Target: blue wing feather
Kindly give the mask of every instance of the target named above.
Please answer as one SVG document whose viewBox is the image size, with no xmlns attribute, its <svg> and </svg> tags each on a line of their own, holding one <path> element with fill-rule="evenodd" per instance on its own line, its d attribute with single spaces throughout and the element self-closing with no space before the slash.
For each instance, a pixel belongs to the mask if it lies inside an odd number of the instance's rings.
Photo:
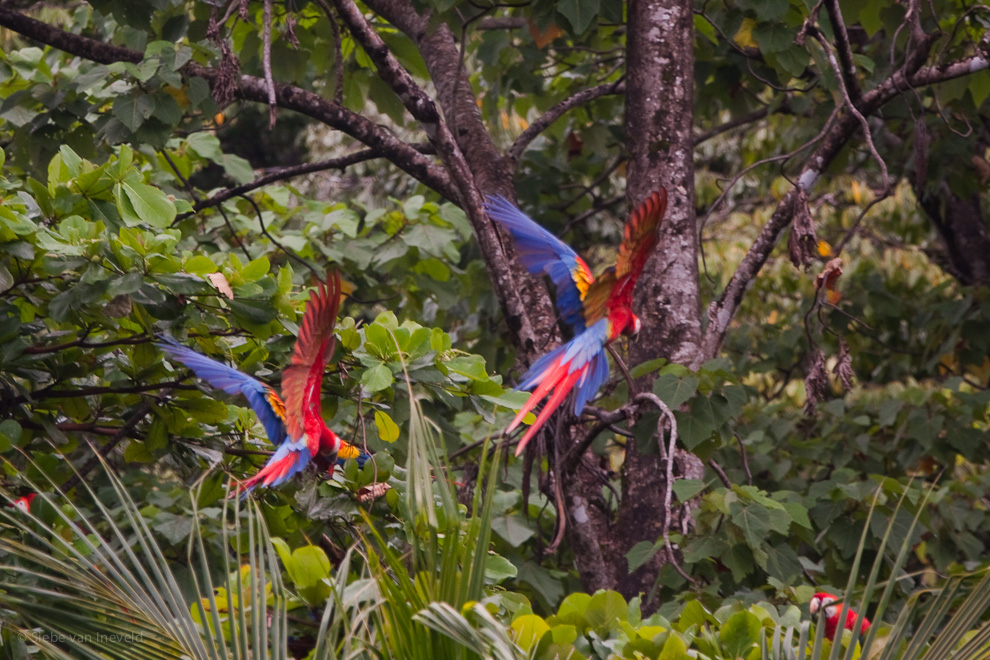
<svg viewBox="0 0 990 660">
<path fill-rule="evenodd" d="M 502 196 L 488 196 L 485 205 L 486 213 L 494 220 L 506 227 L 513 236 L 520 261 L 531 274 L 546 273 L 554 283 L 557 290 L 557 306 L 563 320 L 578 333 L 585 330 L 582 285 L 585 291 L 593 279 L 585 263 L 572 249 L 551 233 L 539 225 Z"/>
<path fill-rule="evenodd" d="M 277 395 L 270 387 L 250 376 L 199 353 L 168 337 L 155 345 L 167 352 L 193 371 L 200 378 L 206 381 L 212 386 L 229 394 L 243 394 L 263 425 L 270 441 L 277 446 L 286 438 L 286 430 L 282 419 L 269 398 Z"/>
</svg>

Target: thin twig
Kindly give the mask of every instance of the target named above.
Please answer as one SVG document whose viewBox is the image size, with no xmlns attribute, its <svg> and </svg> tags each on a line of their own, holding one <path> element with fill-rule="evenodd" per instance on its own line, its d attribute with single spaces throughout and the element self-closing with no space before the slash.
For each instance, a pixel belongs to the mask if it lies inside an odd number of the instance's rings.
<svg viewBox="0 0 990 660">
<path fill-rule="evenodd" d="M 871 154 L 881 168 L 883 179 L 884 192 L 890 189 L 889 175 L 885 161 L 880 156 L 874 144 L 870 128 L 867 120 L 854 103 L 847 88 L 841 68 L 830 45 L 817 30 L 813 35 L 825 51 L 828 60 L 837 78 L 845 103 L 850 113 L 854 115 L 861 125 L 867 145 Z"/>
<path fill-rule="evenodd" d="M 669 532 L 672 517 L 671 508 L 674 475 L 673 474 L 673 463 L 678 434 L 676 418 L 668 406 L 657 396 L 651 392 L 645 392 L 635 395 L 634 402 L 648 401 L 657 407 L 662 413 L 657 423 L 657 441 L 661 459 L 665 462 L 666 478 L 664 497 L 664 507 L 663 538 L 669 561 L 683 578 L 692 584 L 696 584 L 695 580 L 687 574 L 679 564 L 670 541 Z M 669 444 L 665 446 L 663 441 L 664 435 L 663 422 L 666 418 L 670 428 L 670 435 Z"/>
<path fill-rule="evenodd" d="M 221 215 L 233 239 L 240 248 L 249 262 L 252 261 L 252 257 L 238 235 L 222 206 L 217 206 L 217 209 Z"/>
<path fill-rule="evenodd" d="M 116 447 L 137 425 L 152 409 L 150 402 L 146 399 L 138 406 L 113 437 L 72 476 L 62 486 L 62 491 L 66 492 L 77 485 L 104 459 L 113 451 Z M 160 396 L 166 395 L 169 391 L 163 391 Z"/>
<path fill-rule="evenodd" d="M 753 484 L 753 479 L 748 460 L 744 444 L 738 434 L 734 434 L 739 445 L 742 464 L 747 477 L 747 482 L 751 487 Z"/>
<path fill-rule="evenodd" d="M 225 201 L 270 184 L 303 175 L 334 169 L 343 170 L 349 166 L 377 158 L 382 157 L 375 149 L 366 149 L 344 156 L 312 163 L 306 163 L 294 166 L 274 169 L 268 172 L 249 183 L 223 190 L 212 197 L 195 203 L 193 213 L 188 213 L 177 217 L 177 221 L 181 221 L 194 213 L 220 204 Z M 424 144 L 413 144 L 407 145 L 422 154 L 431 154 L 435 152 L 431 145 Z"/>
<path fill-rule="evenodd" d="M 727 489 L 732 489 L 732 484 L 727 475 L 721 466 L 712 458 L 708 463 L 711 468 L 717 475 L 723 484 Z"/>
<path fill-rule="evenodd" d="M 840 74 L 847 90 L 851 105 L 858 106 L 861 100 L 861 94 L 856 77 L 856 69 L 846 26 L 844 22 L 838 0 L 826 0 L 824 4 L 833 28 L 836 49 L 842 65 Z"/>
<path fill-rule="evenodd" d="M 248 201 L 253 207 L 258 218 L 260 227 L 262 234 L 268 238 L 275 246 L 289 257 L 296 261 L 307 268 L 318 278 L 320 278 L 320 274 L 311 264 L 294 253 L 290 251 L 283 246 L 269 233 L 265 225 L 260 208 L 253 199 L 245 195 L 239 195 L 244 199 Z"/>
<path fill-rule="evenodd" d="M 585 104 L 599 97 L 612 94 L 622 94 L 625 89 L 624 81 L 620 80 L 615 82 L 603 84 L 583 90 L 557 103 L 549 109 L 518 136 L 508 151 L 507 156 L 514 160 L 518 161 L 526 147 L 542 132 L 558 119 L 571 109 Z"/>
</svg>

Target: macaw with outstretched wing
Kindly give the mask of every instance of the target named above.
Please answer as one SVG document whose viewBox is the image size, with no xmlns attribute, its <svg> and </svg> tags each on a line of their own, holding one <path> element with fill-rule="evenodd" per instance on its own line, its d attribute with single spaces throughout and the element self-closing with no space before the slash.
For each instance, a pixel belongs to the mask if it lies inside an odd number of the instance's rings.
<svg viewBox="0 0 990 660">
<path fill-rule="evenodd" d="M 586 404 L 608 378 L 607 345 L 622 335 L 636 335 L 642 324 L 631 308 L 634 286 L 646 262 L 659 241 L 659 227 L 666 208 L 667 199 L 666 190 L 662 188 L 647 197 L 630 215 L 626 223 L 616 265 L 595 279 L 587 265 L 573 250 L 502 197 L 488 197 L 485 206 L 488 215 L 507 229 L 513 237 L 519 259 L 532 275 L 543 273 L 550 277 L 557 289 L 557 308 L 562 320 L 573 328 L 575 335 L 571 340 L 538 359 L 524 375 L 519 389 L 536 388 L 505 432 L 511 432 L 540 401 L 550 395 L 535 422 L 522 437 L 516 451 L 517 456 L 575 387 L 574 415 L 579 415 Z"/>
<path fill-rule="evenodd" d="M 227 393 L 244 395 L 264 427 L 269 439 L 278 448 L 270 460 L 258 473 L 241 484 L 239 492 L 250 490 L 256 485 L 277 486 L 301 470 L 319 453 L 331 460 L 356 459 L 361 466 L 370 456 L 341 439 L 323 423 L 320 407 L 320 388 L 324 369 L 333 352 L 333 329 L 339 304 L 339 275 L 334 272 L 328 278 L 327 284 L 318 286 L 307 306 L 295 347 L 291 365 L 283 372 L 283 400 L 271 386 L 167 338 L 157 345 L 214 387 Z M 298 392 L 301 388 L 309 392 L 308 406 L 300 404 Z"/>
</svg>

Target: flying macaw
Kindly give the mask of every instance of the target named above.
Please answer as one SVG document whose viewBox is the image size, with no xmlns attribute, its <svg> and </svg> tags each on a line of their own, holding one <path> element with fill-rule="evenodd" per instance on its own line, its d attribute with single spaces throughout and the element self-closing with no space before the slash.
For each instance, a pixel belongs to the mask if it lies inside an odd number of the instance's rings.
<svg viewBox="0 0 990 660">
<path fill-rule="evenodd" d="M 156 345 L 188 367 L 214 387 L 230 394 L 243 394 L 263 425 L 270 441 L 278 447 L 267 464 L 255 475 L 241 484 L 237 492 L 247 492 L 260 483 L 265 486 L 279 485 L 303 469 L 317 455 L 325 455 L 331 462 L 354 458 L 362 466 L 369 456 L 356 447 L 345 442 L 323 423 L 320 400 L 321 382 L 325 367 L 333 352 L 333 330 L 339 304 L 340 281 L 338 273 L 329 274 L 327 284 L 317 286 L 306 308 L 290 366 L 283 371 L 282 388 L 284 401 L 271 386 L 167 338 Z"/>
<path fill-rule="evenodd" d="M 825 637 L 833 642 L 838 631 L 840 622 L 844 620 L 843 627 L 851 631 L 855 629 L 856 621 L 858 615 L 856 611 L 841 604 L 831 605 L 838 599 L 834 594 L 819 592 L 814 595 L 810 602 L 809 608 L 812 615 L 824 608 L 825 614 Z M 872 624 L 864 615 L 860 627 L 860 634 L 864 635 Z"/>
<path fill-rule="evenodd" d="M 537 387 L 505 432 L 511 432 L 544 397 L 551 395 L 536 420 L 523 436 L 516 451 L 518 455 L 575 386 L 574 414 L 579 415 L 588 401 L 608 378 L 607 345 L 622 335 L 636 335 L 642 324 L 631 308 L 634 286 L 647 260 L 659 241 L 658 230 L 666 208 L 667 192 L 662 187 L 650 195 L 628 216 L 615 267 L 608 268 L 596 281 L 587 265 L 573 250 L 502 197 L 488 197 L 484 208 L 492 219 L 502 224 L 513 236 L 521 263 L 533 274 L 546 273 L 557 288 L 557 307 L 561 317 L 575 332 L 571 340 L 538 359 L 524 375 L 519 390 Z"/>
</svg>

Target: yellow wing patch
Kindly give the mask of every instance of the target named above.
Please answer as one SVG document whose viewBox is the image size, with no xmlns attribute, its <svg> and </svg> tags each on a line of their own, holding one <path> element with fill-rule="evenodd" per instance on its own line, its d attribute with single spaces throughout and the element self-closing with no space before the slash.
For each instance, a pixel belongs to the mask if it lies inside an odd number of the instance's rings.
<svg viewBox="0 0 990 660">
<path fill-rule="evenodd" d="M 267 400 L 275 414 L 284 422 L 286 418 L 286 411 L 285 406 L 282 400 L 272 387 L 266 386 L 268 390 L 267 396 Z"/>
<path fill-rule="evenodd" d="M 360 449 L 353 445 L 342 441 L 339 449 L 338 450 L 338 457 L 346 460 L 358 458 L 362 453 Z"/>
<path fill-rule="evenodd" d="M 584 260 L 579 257 L 576 259 L 577 267 L 572 272 L 572 280 L 579 291 L 581 300 L 584 300 L 588 290 L 594 279 L 589 268 Z"/>
</svg>

